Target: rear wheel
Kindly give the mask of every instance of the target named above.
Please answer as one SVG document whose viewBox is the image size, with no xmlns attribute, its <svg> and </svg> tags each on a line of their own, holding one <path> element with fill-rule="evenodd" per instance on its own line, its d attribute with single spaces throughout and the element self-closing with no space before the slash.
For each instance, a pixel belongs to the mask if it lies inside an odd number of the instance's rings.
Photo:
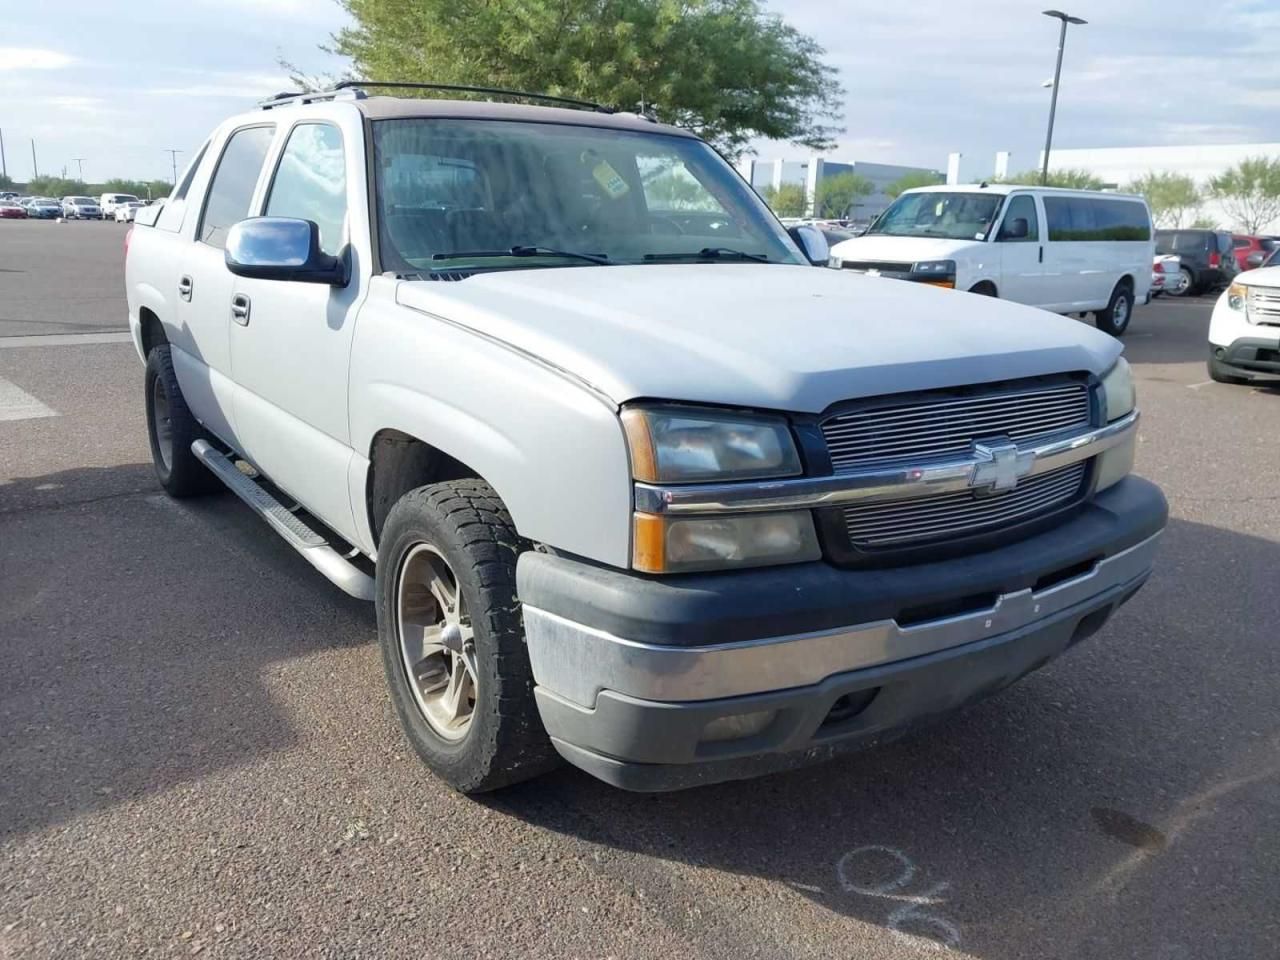
<svg viewBox="0 0 1280 960">
<path fill-rule="evenodd" d="M 1127 282 L 1121 281 L 1113 291 L 1106 310 L 1095 312 L 1095 324 L 1097 328 L 1115 337 L 1122 336 L 1130 323 L 1134 302 L 1133 291 Z"/>
<path fill-rule="evenodd" d="M 1176 297 L 1188 296 L 1192 293 L 1194 286 L 1194 276 L 1187 267 L 1180 267 L 1178 274 L 1166 288 L 1165 292 Z"/>
<path fill-rule="evenodd" d="M 968 292 L 983 296 L 995 297 L 998 295 L 996 287 L 988 281 L 983 281 L 974 285 Z"/>
<path fill-rule="evenodd" d="M 157 477 L 167 493 L 177 499 L 209 493 L 219 488 L 219 482 L 191 451 L 191 443 L 207 436 L 185 402 L 173 368 L 170 345 L 163 343 L 152 348 L 147 359 L 145 378 L 145 400 L 149 440 Z"/>
<path fill-rule="evenodd" d="M 404 495 L 390 511 L 379 545 L 376 594 L 379 637 L 390 693 L 404 729 L 416 752 L 437 775 L 465 794 L 491 790 L 530 778 L 557 765 L 556 755 L 538 716 L 515 582 L 516 557 L 528 544 L 520 539 L 505 507 L 489 485 L 473 478 L 423 486 Z"/>
</svg>

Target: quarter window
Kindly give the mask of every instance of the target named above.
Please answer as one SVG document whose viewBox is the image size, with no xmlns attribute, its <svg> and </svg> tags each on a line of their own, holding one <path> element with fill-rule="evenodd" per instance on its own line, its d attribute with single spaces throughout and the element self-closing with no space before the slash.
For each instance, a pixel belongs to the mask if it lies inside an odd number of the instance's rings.
<svg viewBox="0 0 1280 960">
<path fill-rule="evenodd" d="M 168 197 L 164 201 L 156 221 L 156 227 L 171 232 L 177 232 L 181 229 L 184 218 L 187 194 L 196 173 L 207 150 L 209 144 L 207 140 L 200 148 L 195 157 L 189 165 L 182 178 Z"/>
<path fill-rule="evenodd" d="M 1146 208 L 1137 201 L 1086 197 L 1044 196 L 1044 204 L 1050 241 L 1148 241 L 1152 235 Z"/>
<path fill-rule="evenodd" d="M 209 188 L 201 221 L 197 234 L 197 239 L 219 249 L 224 248 L 228 228 L 249 216 L 249 208 L 274 132 L 273 126 L 255 126 L 241 129 L 233 133 L 226 144 Z"/>
<path fill-rule="evenodd" d="M 265 212 L 267 216 L 288 217 L 312 221 L 319 226 L 320 248 L 327 254 L 337 255 L 346 240 L 347 197 L 345 177 L 345 158 L 341 134 L 336 127 L 325 123 L 303 123 L 294 127 L 282 155 L 273 180 Z"/>
</svg>

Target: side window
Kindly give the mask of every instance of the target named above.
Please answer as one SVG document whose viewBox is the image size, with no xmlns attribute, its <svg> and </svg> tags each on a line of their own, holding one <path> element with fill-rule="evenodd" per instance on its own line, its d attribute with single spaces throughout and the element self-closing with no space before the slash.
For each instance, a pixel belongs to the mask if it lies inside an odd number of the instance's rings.
<svg viewBox="0 0 1280 960">
<path fill-rule="evenodd" d="M 248 216 L 253 193 L 274 133 L 273 126 L 257 126 L 238 129 L 228 140 L 211 181 L 196 239 L 219 249 L 224 247 L 227 232 L 232 225 Z"/>
<path fill-rule="evenodd" d="M 1037 242 L 1039 238 L 1039 225 L 1034 197 L 1026 194 L 1014 196 L 1009 202 L 1002 225 L 999 239 L 1003 242 Z M 1027 229 L 1025 236 L 1019 237 L 1013 236 L 1013 222 L 1020 219 L 1026 221 Z"/>
<path fill-rule="evenodd" d="M 1092 208 L 1090 204 L 1073 197 L 1045 196 L 1043 200 L 1045 208 L 1049 241 L 1078 241 L 1092 239 L 1091 235 L 1095 228 Z"/>
<path fill-rule="evenodd" d="M 1233 244 L 1235 249 L 1239 249 L 1248 247 L 1252 244 L 1250 238 L 1244 237 L 1234 237 Z"/>
<path fill-rule="evenodd" d="M 181 228 L 185 213 L 187 193 L 209 145 L 207 140 L 200 148 L 195 157 L 188 166 L 182 178 L 170 195 L 164 202 L 155 225 L 159 228 L 170 232 L 178 232 Z"/>
<path fill-rule="evenodd" d="M 1044 201 L 1050 241 L 1148 241 L 1151 236 L 1150 221 L 1145 207 L 1140 203 L 1132 201 L 1101 199 L 1086 197 L 1045 197 Z M 1172 243 L 1176 249 L 1178 242 L 1176 235 Z"/>
<path fill-rule="evenodd" d="M 347 201 L 345 174 L 345 158 L 341 133 L 329 123 L 301 123 L 294 128 L 282 154 L 271 185 L 264 215 L 309 220 L 318 224 L 321 249 L 327 254 L 336 255 L 344 244 L 346 233 Z"/>
</svg>

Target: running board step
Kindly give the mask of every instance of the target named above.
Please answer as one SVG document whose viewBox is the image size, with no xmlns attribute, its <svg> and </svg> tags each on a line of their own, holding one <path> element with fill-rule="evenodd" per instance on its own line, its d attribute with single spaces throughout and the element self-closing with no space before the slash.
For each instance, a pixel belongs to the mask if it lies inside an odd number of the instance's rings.
<svg viewBox="0 0 1280 960">
<path fill-rule="evenodd" d="M 374 580 L 347 560 L 320 535 L 305 524 L 284 505 L 254 480 L 240 471 L 233 462 L 202 438 L 191 444 L 192 453 L 220 480 L 325 577 L 349 595 L 367 601 L 374 600 Z"/>
</svg>

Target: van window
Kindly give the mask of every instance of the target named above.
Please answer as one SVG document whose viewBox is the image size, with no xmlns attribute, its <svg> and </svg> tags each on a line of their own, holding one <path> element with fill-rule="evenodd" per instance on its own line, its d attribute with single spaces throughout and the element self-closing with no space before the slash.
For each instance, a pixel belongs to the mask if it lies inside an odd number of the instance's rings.
<svg viewBox="0 0 1280 960">
<path fill-rule="evenodd" d="M 1003 198 L 992 193 L 927 191 L 916 193 L 903 193 L 867 230 L 868 235 L 881 234 L 889 236 L 932 237 L 965 240 L 986 240 Z"/>
<path fill-rule="evenodd" d="M 1138 201 L 1069 196 L 1044 196 L 1044 202 L 1050 241 L 1148 241 L 1151 237 L 1151 230 L 1146 208 Z"/>
<path fill-rule="evenodd" d="M 231 226 L 248 216 L 250 205 L 274 132 L 273 126 L 254 126 L 239 129 L 232 134 L 226 144 L 207 193 L 204 210 L 195 239 L 220 249 L 224 247 L 227 233 Z"/>
<path fill-rule="evenodd" d="M 1037 242 L 1039 238 L 1039 230 L 1038 217 L 1034 197 L 1024 194 L 1015 196 L 1010 200 L 1002 223 L 1000 239 L 1003 242 Z M 1017 219 L 1024 219 L 1027 223 L 1027 235 L 1016 240 L 1007 236 L 1012 222 Z"/>
</svg>

